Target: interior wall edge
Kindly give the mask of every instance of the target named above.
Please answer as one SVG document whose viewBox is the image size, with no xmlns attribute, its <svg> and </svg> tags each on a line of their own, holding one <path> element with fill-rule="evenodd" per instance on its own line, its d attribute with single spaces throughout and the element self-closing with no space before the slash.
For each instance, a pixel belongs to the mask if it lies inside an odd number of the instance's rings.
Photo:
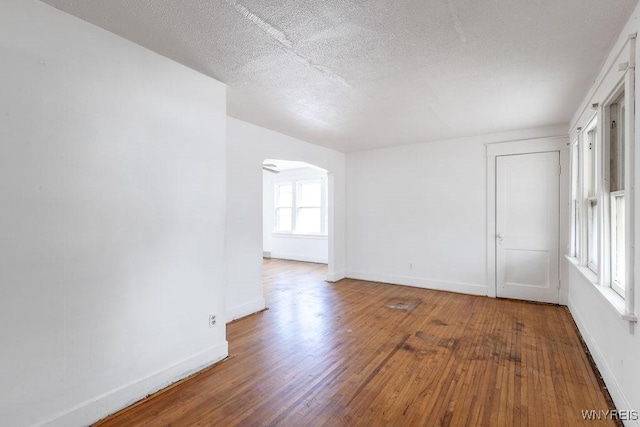
<svg viewBox="0 0 640 427">
<path fill-rule="evenodd" d="M 328 272 L 327 275 L 327 281 L 332 283 L 337 282 L 346 278 L 346 272 L 344 271 L 336 271 L 334 272 Z"/>
</svg>

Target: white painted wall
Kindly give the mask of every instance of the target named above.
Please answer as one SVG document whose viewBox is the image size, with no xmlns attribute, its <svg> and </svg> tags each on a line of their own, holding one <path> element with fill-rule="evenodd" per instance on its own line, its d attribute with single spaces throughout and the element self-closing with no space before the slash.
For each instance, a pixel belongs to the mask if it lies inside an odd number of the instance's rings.
<svg viewBox="0 0 640 427">
<path fill-rule="evenodd" d="M 263 205 L 263 256 L 270 257 L 272 249 L 272 232 L 274 225 L 274 214 L 272 213 L 275 207 L 273 185 L 273 174 L 265 171 L 263 171 Z"/>
<path fill-rule="evenodd" d="M 273 258 L 319 263 L 328 263 L 328 236 L 289 235 L 274 233 L 274 216 L 275 200 L 274 183 L 279 181 L 296 180 L 327 180 L 327 173 L 309 167 L 297 169 L 285 170 L 278 174 L 263 172 L 263 252 Z"/>
<path fill-rule="evenodd" d="M 567 270 L 569 289 L 568 306 L 602 375 L 617 408 L 621 410 L 633 410 L 640 411 L 640 336 L 638 332 L 638 325 L 624 320 L 600 290 L 589 281 L 577 266 L 567 260 L 563 260 Z M 574 136 L 577 127 L 584 125 L 594 113 L 589 106 L 595 103 L 602 104 L 624 74 L 618 70 L 618 63 L 629 61 L 629 50 L 623 48 L 629 34 L 638 32 L 640 28 L 640 6 L 638 6 L 621 32 L 620 37 L 612 49 L 601 71 L 586 96 L 580 109 L 575 113 L 570 131 Z M 634 266 L 635 274 L 635 298 L 636 316 L 640 305 L 640 295 L 637 278 L 640 271 L 640 207 L 637 190 L 640 186 L 640 174 L 637 169 L 640 164 L 640 151 L 638 141 L 640 125 L 640 88 L 636 81 L 635 90 L 635 127 L 636 131 L 635 146 L 635 202 L 634 207 L 635 233 L 630 236 L 636 249 Z M 625 422 L 626 425 L 640 425 L 638 420 Z M 636 57 L 640 54 L 636 45 Z"/>
<path fill-rule="evenodd" d="M 0 5 L 0 195 L 2 202 L 0 233 L 0 426 L 19 426 L 42 424 L 68 426 L 89 424 L 202 367 L 227 355 L 224 321 L 209 329 L 208 313 L 224 314 L 225 126 L 225 86 L 36 0 L 2 1 Z"/>
<path fill-rule="evenodd" d="M 272 247 L 267 252 L 270 258 L 300 261 L 306 262 L 328 264 L 328 240 L 327 236 L 308 236 L 286 235 L 272 235 Z"/>
<path fill-rule="evenodd" d="M 265 308 L 262 283 L 263 228 L 263 178 L 261 166 L 265 159 L 282 159 L 306 162 L 327 170 L 329 174 L 329 246 L 328 250 L 329 266 L 328 280 L 343 279 L 345 271 L 345 154 L 314 145 L 232 118 L 228 118 L 227 127 L 228 136 L 227 151 L 228 182 L 227 227 L 227 320 L 238 318 Z"/>
<path fill-rule="evenodd" d="M 566 132 L 566 127 L 553 127 L 490 135 L 479 137 L 349 153 L 347 157 L 348 247 L 347 277 L 482 295 L 487 295 L 486 272 L 487 183 L 486 176 L 486 144 L 554 136 Z"/>
</svg>

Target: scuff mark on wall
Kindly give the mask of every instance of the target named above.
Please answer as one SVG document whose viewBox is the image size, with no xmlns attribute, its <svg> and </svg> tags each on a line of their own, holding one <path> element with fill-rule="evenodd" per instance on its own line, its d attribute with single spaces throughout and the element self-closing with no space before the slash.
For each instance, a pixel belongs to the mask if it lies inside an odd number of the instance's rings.
<svg viewBox="0 0 640 427">
<path fill-rule="evenodd" d="M 290 50 L 294 46 L 285 33 L 285 32 L 272 25 L 262 18 L 235 0 L 223 0 L 229 5 L 260 29 L 275 40 Z"/>
<path fill-rule="evenodd" d="M 467 43 L 467 38 L 463 28 L 462 23 L 458 15 L 457 7 L 454 3 L 454 0 L 447 0 L 449 12 L 455 29 L 462 43 Z"/>
</svg>

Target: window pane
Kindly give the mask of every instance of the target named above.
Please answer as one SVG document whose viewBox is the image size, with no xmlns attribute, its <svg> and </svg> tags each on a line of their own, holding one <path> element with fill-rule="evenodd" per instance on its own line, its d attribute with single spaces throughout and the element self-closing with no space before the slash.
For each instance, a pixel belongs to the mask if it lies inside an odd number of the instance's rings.
<svg viewBox="0 0 640 427">
<path fill-rule="evenodd" d="M 292 208 L 278 208 L 276 211 L 276 231 L 281 232 L 292 232 Z"/>
<path fill-rule="evenodd" d="M 581 234 L 580 211 L 580 201 L 576 200 L 574 202 L 574 226 L 573 230 L 574 238 L 574 256 L 579 257 L 581 250 L 580 251 L 581 239 Z"/>
<path fill-rule="evenodd" d="M 293 201 L 292 184 L 288 183 L 289 184 L 277 184 L 277 206 L 282 207 L 292 207 Z"/>
<path fill-rule="evenodd" d="M 591 267 L 597 267 L 598 263 L 598 242 L 597 238 L 598 234 L 598 226 L 597 203 L 595 200 L 588 200 L 588 207 L 587 240 L 588 262 Z"/>
<path fill-rule="evenodd" d="M 579 159 L 578 144 L 576 141 L 571 149 L 571 192 L 572 206 L 571 251 L 571 255 L 578 257 L 579 255 L 580 236 L 579 209 L 580 204 L 579 199 Z"/>
<path fill-rule="evenodd" d="M 610 108 L 611 117 L 610 150 L 610 191 L 618 191 L 624 189 L 624 159 L 625 117 L 624 98 L 621 97 L 616 103 L 612 104 Z"/>
<path fill-rule="evenodd" d="M 586 187 L 588 196 L 596 196 L 596 185 L 597 173 L 596 175 L 597 163 L 596 155 L 597 149 L 597 129 L 595 127 L 588 131 L 587 135 L 586 158 L 587 168 Z"/>
<path fill-rule="evenodd" d="M 625 280 L 625 211 L 624 195 L 612 196 L 612 234 L 611 238 L 612 242 L 612 279 L 620 287 L 624 290 Z"/>
<path fill-rule="evenodd" d="M 321 215 L 320 208 L 298 208 L 298 216 L 296 220 L 296 231 L 300 233 L 321 233 Z"/>
<path fill-rule="evenodd" d="M 305 183 L 303 182 L 299 184 L 298 195 L 298 206 L 304 207 L 308 206 L 317 207 L 321 206 L 322 194 L 322 187 L 321 183 L 317 182 L 309 182 Z"/>
</svg>

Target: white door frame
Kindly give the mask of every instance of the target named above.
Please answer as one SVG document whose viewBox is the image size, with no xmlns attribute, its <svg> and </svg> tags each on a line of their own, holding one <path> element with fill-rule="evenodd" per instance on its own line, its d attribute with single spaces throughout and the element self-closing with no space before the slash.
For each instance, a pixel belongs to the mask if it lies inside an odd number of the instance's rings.
<svg viewBox="0 0 640 427">
<path fill-rule="evenodd" d="M 559 298 L 560 304 L 567 305 L 568 291 L 566 286 L 564 262 L 561 261 L 568 249 L 569 240 L 568 236 L 569 210 L 570 199 L 569 194 L 569 152 L 568 148 L 569 140 L 568 136 L 563 136 L 524 140 L 509 142 L 486 144 L 487 156 L 487 280 L 487 296 L 494 298 L 497 296 L 496 249 L 496 178 L 497 156 L 540 153 L 545 152 L 559 152 L 561 169 L 560 180 L 560 203 L 559 257 L 560 293 Z"/>
</svg>

